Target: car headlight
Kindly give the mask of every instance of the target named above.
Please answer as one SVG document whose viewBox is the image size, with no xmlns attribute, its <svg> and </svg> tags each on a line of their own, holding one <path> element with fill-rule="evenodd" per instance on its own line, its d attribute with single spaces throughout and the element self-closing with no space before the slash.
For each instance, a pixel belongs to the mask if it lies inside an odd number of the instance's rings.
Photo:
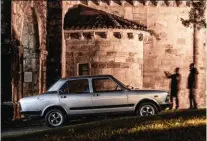
<svg viewBox="0 0 207 141">
<path fill-rule="evenodd" d="M 170 102 L 170 94 L 168 94 L 166 98 L 165 102 Z"/>
</svg>

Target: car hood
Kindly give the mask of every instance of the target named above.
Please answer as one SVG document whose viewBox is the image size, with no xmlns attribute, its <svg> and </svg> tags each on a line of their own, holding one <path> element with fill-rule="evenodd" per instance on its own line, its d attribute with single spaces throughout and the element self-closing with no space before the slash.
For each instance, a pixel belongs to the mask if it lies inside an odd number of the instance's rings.
<svg viewBox="0 0 207 141">
<path fill-rule="evenodd" d="M 35 100 L 36 100 L 42 96 L 40 95 L 35 95 L 37 96 L 33 96 L 25 97 L 20 99 L 19 102 L 31 102 Z"/>
</svg>

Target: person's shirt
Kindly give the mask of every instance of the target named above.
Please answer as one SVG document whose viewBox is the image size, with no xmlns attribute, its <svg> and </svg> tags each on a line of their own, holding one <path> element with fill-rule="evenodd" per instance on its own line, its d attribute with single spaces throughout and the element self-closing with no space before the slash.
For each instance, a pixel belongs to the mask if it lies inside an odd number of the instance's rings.
<svg viewBox="0 0 207 141">
<path fill-rule="evenodd" d="M 188 77 L 188 88 L 197 88 L 197 78 L 198 72 L 196 68 L 192 68 L 194 69 L 190 70 L 190 73 Z"/>
<path fill-rule="evenodd" d="M 176 74 L 169 75 L 168 78 L 171 78 L 171 89 L 174 90 L 179 90 L 180 88 L 181 75 L 178 73 L 174 73 Z"/>
</svg>

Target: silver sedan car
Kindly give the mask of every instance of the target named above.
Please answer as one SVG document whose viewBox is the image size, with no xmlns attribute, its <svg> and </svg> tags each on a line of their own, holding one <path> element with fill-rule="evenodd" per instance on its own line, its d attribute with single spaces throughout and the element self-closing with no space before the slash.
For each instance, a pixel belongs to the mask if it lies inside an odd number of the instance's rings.
<svg viewBox="0 0 207 141">
<path fill-rule="evenodd" d="M 61 125 L 65 122 L 68 117 L 77 116 L 84 116 L 96 114 L 108 114 L 124 112 L 133 112 L 137 115 L 141 116 L 145 116 L 154 115 L 170 106 L 169 96 L 168 92 L 164 91 L 156 90 L 134 90 L 125 85 L 111 75 L 97 75 L 95 76 L 84 76 L 64 78 L 58 80 L 55 84 L 51 86 L 47 92 L 40 95 L 22 98 L 19 102 L 21 107 L 21 113 L 27 116 L 37 116 L 44 117 L 45 121 L 48 126 L 56 127 Z"/>
</svg>

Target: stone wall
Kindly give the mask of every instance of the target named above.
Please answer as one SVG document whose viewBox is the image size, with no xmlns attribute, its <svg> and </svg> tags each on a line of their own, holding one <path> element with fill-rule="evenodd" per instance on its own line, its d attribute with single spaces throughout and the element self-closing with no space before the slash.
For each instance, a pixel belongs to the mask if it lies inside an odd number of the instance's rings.
<svg viewBox="0 0 207 141">
<path fill-rule="evenodd" d="M 139 41 L 138 34 L 134 34 L 134 39 L 127 39 L 127 34 L 123 29 L 124 38 L 118 39 L 113 36 L 113 31 L 109 31 L 110 36 L 106 39 L 101 39 L 98 35 L 97 31 L 95 39 L 88 40 L 86 39 L 82 39 L 66 38 L 69 36 L 65 32 L 66 42 L 66 57 L 65 55 L 66 61 L 66 76 L 75 76 L 79 75 L 77 70 L 78 64 L 82 64 L 89 63 L 90 67 L 90 75 L 111 74 L 124 83 L 128 85 L 132 86 L 136 88 L 142 88 L 143 74 L 143 41 Z"/>
<path fill-rule="evenodd" d="M 12 18 L 11 22 L 12 30 L 12 34 L 13 40 L 19 41 L 17 45 L 18 49 L 18 52 L 16 60 L 14 62 L 18 60 L 17 65 L 18 63 L 18 68 L 13 68 L 13 73 L 18 75 L 15 78 L 19 83 L 13 86 L 13 101 L 17 100 L 23 96 L 34 94 L 39 94 L 42 90 L 42 83 L 44 76 L 42 72 L 42 68 L 41 63 L 45 62 L 46 38 L 46 10 L 47 6 L 45 1 L 12 1 Z M 26 78 L 25 72 L 29 72 L 27 71 L 32 72 L 32 76 L 31 75 L 32 82 L 25 82 L 24 75 Z M 35 88 L 35 93 L 29 91 L 31 88 L 29 83 L 33 83 Z M 29 59 L 24 57 L 29 57 L 31 62 L 24 62 Z M 33 56 L 34 58 L 30 58 Z M 33 70 L 34 67 L 34 72 Z M 32 54 L 33 51 L 33 55 Z M 33 61 L 33 65 L 32 64 Z"/>
<path fill-rule="evenodd" d="M 149 29 L 153 30 L 154 34 L 150 38 L 146 38 L 144 44 L 144 50 L 143 87 L 149 89 L 160 89 L 169 90 L 169 86 L 170 80 L 165 78 L 164 71 L 168 71 L 174 74 L 174 70 L 176 67 L 180 67 L 180 72 L 182 76 L 181 90 L 179 95 L 181 108 L 188 108 L 189 104 L 188 99 L 187 79 L 189 71 L 189 64 L 193 62 L 193 31 L 192 27 L 187 28 L 182 25 L 180 18 L 188 19 L 188 13 L 190 9 L 190 5 L 187 1 L 183 1 L 179 4 L 174 1 L 169 1 L 169 5 L 162 4 L 162 1 L 156 1 L 160 3 L 156 6 L 152 4 L 148 4 L 145 6 L 138 4 L 135 6 L 127 2 L 123 5 L 118 2 L 114 2 L 110 3 L 104 2 L 99 3 L 92 1 L 88 2 L 90 3 L 85 3 L 90 7 L 100 9 L 127 19 L 135 21 L 139 23 L 144 23 Z M 199 87 L 197 97 L 199 106 L 205 106 L 206 72 L 205 60 L 206 56 L 205 48 L 204 46 L 206 35 L 201 33 L 202 40 L 200 41 L 199 58 L 200 61 L 198 66 L 199 74 Z M 63 17 L 67 10 L 72 7 L 80 3 L 85 4 L 78 1 L 63 1 Z"/>
<path fill-rule="evenodd" d="M 46 25 L 46 15 L 47 5 L 46 1 L 12 1 L 11 6 L 11 22 L 12 40 L 15 41 L 12 45 L 16 53 L 13 55 L 12 66 L 12 102 L 17 102 L 21 98 L 26 96 L 35 95 L 42 93 L 46 88 L 45 84 L 46 75 L 45 77 L 47 51 L 46 50 L 46 36 L 47 32 Z M 20 118 L 19 109 L 18 105 L 14 104 L 14 119 Z"/>
<path fill-rule="evenodd" d="M 189 8 L 167 7 L 169 8 L 163 8 L 158 10 L 157 8 L 152 8 L 148 9 L 147 16 L 147 24 L 148 28 L 154 30 L 157 35 L 151 39 L 153 43 L 149 44 L 147 42 L 144 48 L 145 50 L 144 57 L 145 55 L 144 80 L 144 86 L 147 88 L 157 88 L 169 90 L 169 86 L 170 80 L 166 79 L 165 74 L 164 76 L 164 71 L 169 71 L 170 73 L 174 73 L 174 69 L 179 66 L 182 79 L 181 77 L 181 90 L 179 94 L 180 98 L 180 107 L 184 107 L 187 108 L 188 104 L 188 90 L 186 89 L 187 85 L 187 79 L 189 70 L 189 66 L 193 61 L 193 54 L 192 29 L 188 29 L 183 26 L 180 20 L 181 17 L 185 19 L 188 15 Z M 184 59 L 186 61 L 180 61 Z"/>
</svg>

